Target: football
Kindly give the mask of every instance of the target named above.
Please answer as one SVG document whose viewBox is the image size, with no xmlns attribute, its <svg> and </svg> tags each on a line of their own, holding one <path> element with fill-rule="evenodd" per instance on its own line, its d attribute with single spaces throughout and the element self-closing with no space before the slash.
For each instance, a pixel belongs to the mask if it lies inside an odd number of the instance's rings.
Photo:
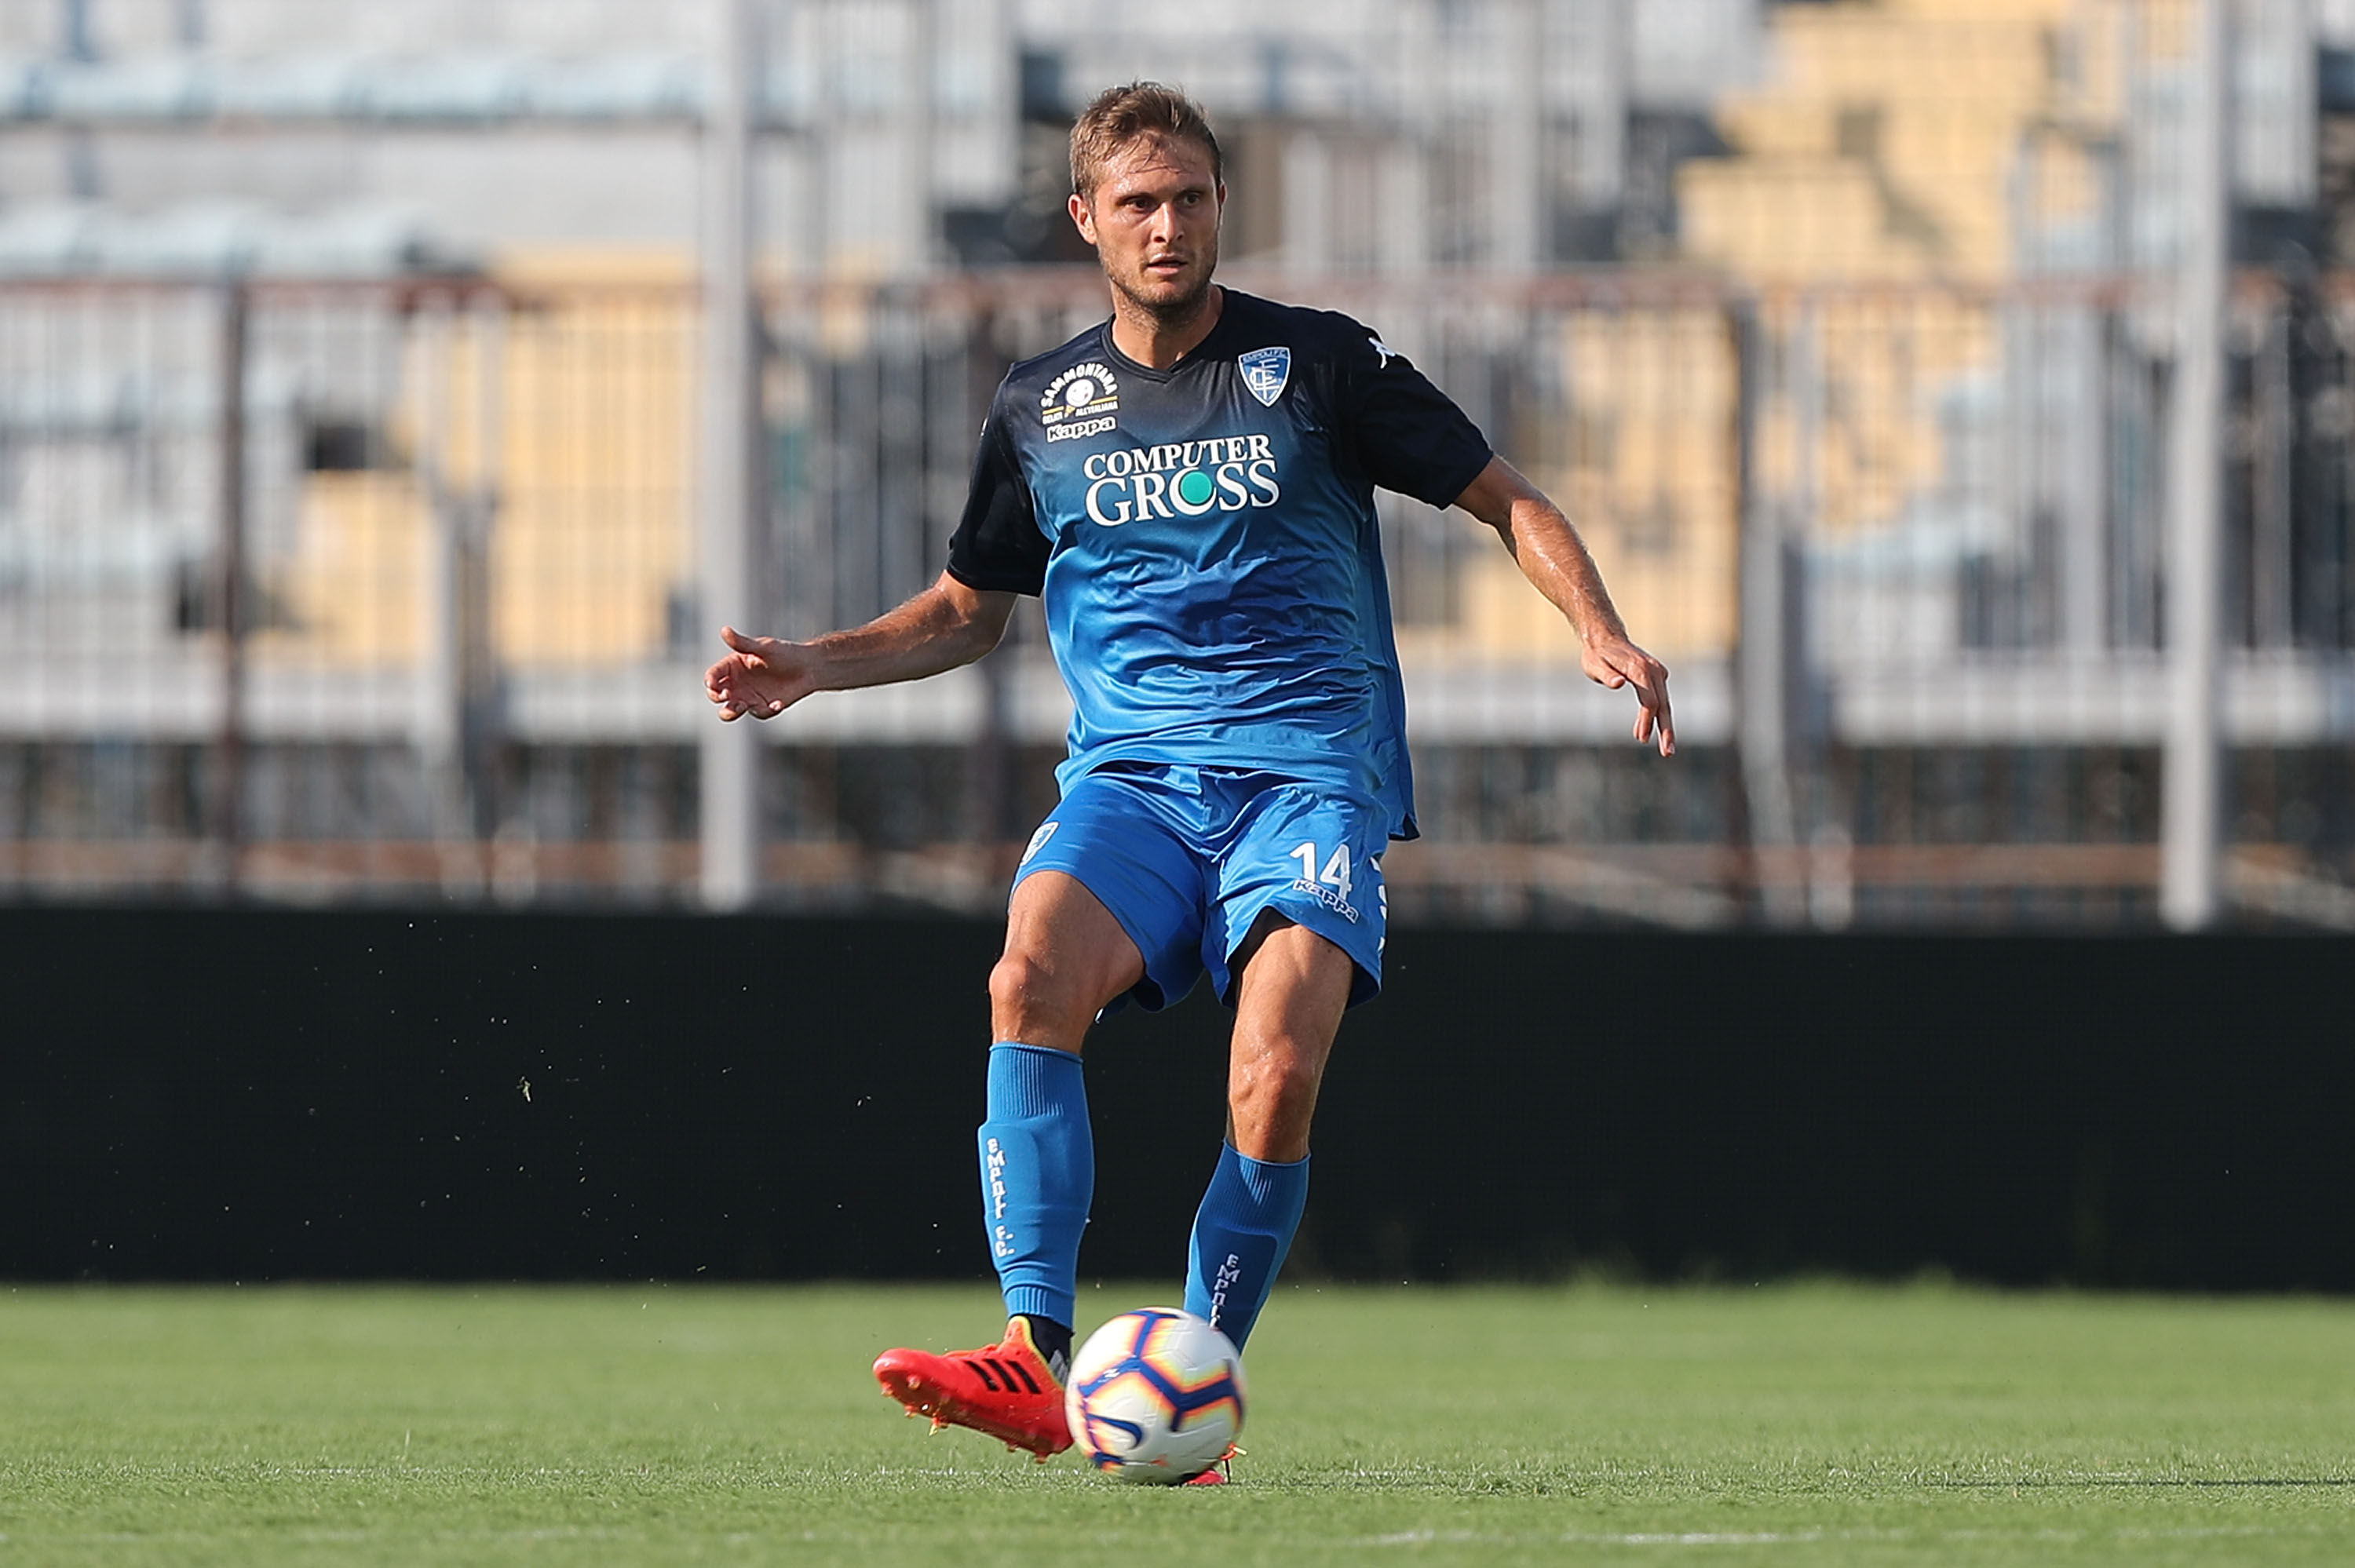
<svg viewBox="0 0 2355 1568">
<path fill-rule="evenodd" d="M 1228 1339 L 1209 1322 L 1175 1308 L 1143 1308 L 1114 1318 L 1091 1335 L 1072 1361 L 1066 1396 L 1070 1429 L 1076 1447 L 1097 1470 L 1124 1481 L 1173 1485 L 1189 1479 L 1223 1457 L 1242 1427 L 1247 1391 L 1239 1354 Z"/>
</svg>

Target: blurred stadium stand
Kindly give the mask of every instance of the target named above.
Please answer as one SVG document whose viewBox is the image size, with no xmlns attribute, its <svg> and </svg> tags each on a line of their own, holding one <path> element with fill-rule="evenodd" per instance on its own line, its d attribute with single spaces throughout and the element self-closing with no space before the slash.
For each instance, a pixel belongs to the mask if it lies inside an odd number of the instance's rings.
<svg viewBox="0 0 2355 1568">
<path fill-rule="evenodd" d="M 1401 916 L 1558 924 L 2146 927 L 2157 921 L 2169 677 L 2166 464 L 2181 329 L 2174 281 L 2200 215 L 2182 176 L 2197 56 L 2192 0 L 1340 0 L 1109 8 L 1071 0 L 766 0 L 750 85 L 760 317 L 751 619 L 797 636 L 874 614 L 932 579 L 962 500 L 979 411 L 1001 370 L 1103 314 L 1103 292 L 1061 217 L 1063 130 L 1094 90 L 1136 74 L 1182 81 L 1209 103 L 1231 160 L 1230 281 L 1359 314 L 1430 372 L 1585 528 L 1636 634 L 1672 664 L 1684 756 L 1665 766 L 1624 740 L 1633 704 L 1584 683 L 1568 632 L 1473 524 L 1391 499 L 1384 514 L 1429 837 L 1385 862 Z M 47 0 L 0 5 L 0 896 L 693 905 L 701 895 L 708 733 L 706 256 L 728 5 L 414 0 L 397 8 L 289 0 Z M 2222 491 L 2223 919 L 2355 927 L 2355 3 L 2234 0 Z M 761 732 L 755 788 L 758 901 L 781 907 L 995 906 L 1016 846 L 1049 804 L 1067 705 L 1029 616 L 996 658 L 925 684 L 815 699 Z"/>
</svg>

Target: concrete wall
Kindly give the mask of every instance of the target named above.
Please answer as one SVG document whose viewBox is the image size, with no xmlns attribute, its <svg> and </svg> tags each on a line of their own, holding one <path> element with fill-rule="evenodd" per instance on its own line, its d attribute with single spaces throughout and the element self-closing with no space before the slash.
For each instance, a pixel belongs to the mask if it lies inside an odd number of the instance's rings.
<svg viewBox="0 0 2355 1568">
<path fill-rule="evenodd" d="M 0 1276 L 22 1279 L 977 1277 L 985 1272 L 972 1174 L 994 926 L 937 920 L 695 919 L 16 909 L 1 912 Z M 1990 1282 L 2214 1288 L 2355 1287 L 2355 1150 L 2343 1130 L 2355 1070 L 2343 1048 L 2346 941 L 1687 938 L 1405 929 L 1393 936 L 1389 994 L 1346 1024 L 1320 1118 L 1315 1183 L 1294 1277 L 1441 1280 L 1605 1269 L 1741 1281 L 1806 1270 L 1894 1277 L 1930 1267 Z M 1172 1279 L 1220 1132 L 1224 1014 L 1200 994 L 1167 1015 L 1108 1020 L 1090 1049 L 1101 1176 L 1085 1277 Z"/>
</svg>

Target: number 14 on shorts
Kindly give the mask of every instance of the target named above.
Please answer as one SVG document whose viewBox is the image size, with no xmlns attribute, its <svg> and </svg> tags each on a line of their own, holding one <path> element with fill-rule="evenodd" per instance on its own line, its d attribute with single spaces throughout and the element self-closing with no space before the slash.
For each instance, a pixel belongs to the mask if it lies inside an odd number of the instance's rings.
<svg viewBox="0 0 2355 1568">
<path fill-rule="evenodd" d="M 1301 874 L 1293 885 L 1298 890 L 1313 894 L 1318 900 L 1354 923 L 1360 916 L 1350 901 L 1353 889 L 1352 861 L 1348 843 L 1337 844 L 1320 865 L 1320 846 L 1312 841 L 1304 841 L 1286 853 L 1300 862 Z M 1385 913 L 1387 909 L 1387 888 L 1378 888 Z M 1380 869 L 1378 858 L 1368 863 L 1378 875 Z"/>
</svg>

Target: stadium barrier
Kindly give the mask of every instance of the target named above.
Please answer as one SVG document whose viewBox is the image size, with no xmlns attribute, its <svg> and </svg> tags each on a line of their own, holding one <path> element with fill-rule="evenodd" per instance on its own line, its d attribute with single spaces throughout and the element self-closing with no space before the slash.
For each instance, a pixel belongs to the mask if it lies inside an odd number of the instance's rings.
<svg viewBox="0 0 2355 1568">
<path fill-rule="evenodd" d="M 0 1276 L 18 1280 L 975 1278 L 986 1274 L 972 1189 L 993 923 L 936 916 L 698 918 L 155 908 L 0 909 L 10 1067 L 0 1121 Z M 1292 1277 L 1420 1282 L 1606 1273 L 1736 1282 L 1808 1272 L 2157 1288 L 2355 1290 L 2355 1150 L 2342 1126 L 2355 1075 L 2340 1029 L 2345 939 L 1687 936 L 1407 928 L 1393 936 L 1387 995 L 1346 1022 L 1319 1117 L 1315 1187 Z M 1220 1126 L 1224 1014 L 1200 993 L 1167 1014 L 1109 1019 L 1090 1047 L 1101 1181 L 1082 1266 L 1088 1279 L 1173 1278 Z"/>
<path fill-rule="evenodd" d="M 2141 927 L 2153 918 L 2168 668 L 2158 644 L 2169 342 L 2147 277 L 2105 273 L 1966 282 L 1749 287 L 1689 270 L 1604 269 L 1516 281 L 1450 272 L 1412 281 L 1237 273 L 1238 284 L 1352 311 L 1422 365 L 1579 518 L 1636 630 L 1673 668 L 1683 760 L 1650 767 L 1626 741 L 1629 699 L 1586 683 L 1569 632 L 1476 524 L 1396 498 L 1381 513 L 1431 842 L 1400 853 L 1393 894 L 1413 917 L 1464 922 Z M 699 586 L 696 414 L 700 303 L 689 281 L 463 276 L 378 280 L 8 279 L 0 291 L 0 900 L 237 895 L 293 902 L 672 906 L 699 898 L 701 669 L 717 646 Z M 2246 272 L 2235 302 L 2224 715 L 2231 807 L 2223 882 L 2240 919 L 2355 927 L 2348 738 L 2353 735 L 2355 277 Z M 1039 267 L 892 283 L 779 283 L 764 294 L 762 491 L 753 572 L 761 625 L 798 635 L 871 616 L 931 580 L 963 499 L 979 415 L 1000 372 L 1101 315 L 1095 273 Z M 996 900 L 1000 862 L 1043 812 L 1069 708 L 1032 609 L 997 657 L 929 683 L 808 702 L 760 732 L 758 894 L 764 906 L 824 910 L 910 899 L 971 913 Z"/>
</svg>

